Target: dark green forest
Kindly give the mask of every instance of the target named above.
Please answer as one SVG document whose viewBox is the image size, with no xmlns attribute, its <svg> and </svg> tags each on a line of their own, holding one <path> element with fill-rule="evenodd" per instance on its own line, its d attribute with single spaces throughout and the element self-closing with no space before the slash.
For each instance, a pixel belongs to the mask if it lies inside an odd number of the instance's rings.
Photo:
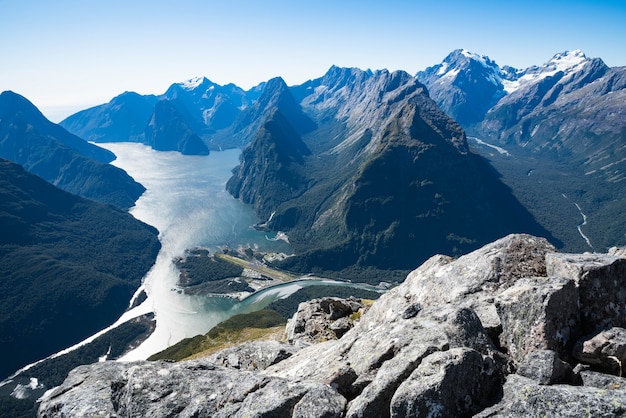
<svg viewBox="0 0 626 418">
<path fill-rule="evenodd" d="M 153 264 L 160 247 L 156 229 L 138 221 L 129 214 L 111 206 L 90 201 L 57 189 L 40 178 L 28 173 L 20 166 L 5 160 L 0 160 L 0 277 L 0 355 L 3 360 L 0 366 L 0 377 L 5 377 L 22 366 L 51 354 L 83 339 L 115 321 L 128 306 L 130 298 L 140 284 L 142 278 Z"/>
</svg>

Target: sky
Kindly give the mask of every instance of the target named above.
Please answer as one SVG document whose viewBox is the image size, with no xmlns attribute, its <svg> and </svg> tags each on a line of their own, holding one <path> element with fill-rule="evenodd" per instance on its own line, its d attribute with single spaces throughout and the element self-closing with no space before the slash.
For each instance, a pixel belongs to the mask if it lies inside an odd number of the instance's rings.
<svg viewBox="0 0 626 418">
<path fill-rule="evenodd" d="M 230 0 L 226 1 L 194 0 L 163 1 L 159 0 L 0 0 L 0 91 L 11 90 L 26 97 L 55 123 L 80 110 L 106 102 L 127 90 L 145 94 L 162 94 L 172 84 L 201 75 L 220 85 L 232 83 L 246 89 L 280 75 L 290 86 L 323 76 L 332 65 L 370 69 L 404 70 L 412 74 L 439 63 L 453 50 L 461 48 L 488 56 L 499 64 L 522 68 L 543 64 L 558 52 L 580 49 L 589 57 L 600 57 L 609 66 L 626 66 L 626 0 L 529 0 L 516 2 L 453 0 L 424 1 L 420 0 L 313 0 Z"/>
</svg>

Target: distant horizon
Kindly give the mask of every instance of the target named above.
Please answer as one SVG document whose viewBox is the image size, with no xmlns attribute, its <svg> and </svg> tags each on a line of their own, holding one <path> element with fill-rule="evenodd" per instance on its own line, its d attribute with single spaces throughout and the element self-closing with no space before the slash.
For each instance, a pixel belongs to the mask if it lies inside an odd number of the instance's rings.
<svg viewBox="0 0 626 418">
<path fill-rule="evenodd" d="M 398 0 L 381 3 L 370 0 L 319 1 L 312 5 L 277 1 L 232 0 L 227 3 L 184 0 L 174 3 L 163 0 L 125 2 L 121 0 L 98 3 L 67 0 L 48 2 L 41 0 L 0 0 L 0 50 L 4 62 L 0 69 L 0 91 L 11 90 L 27 98 L 55 123 L 80 110 L 108 102 L 124 91 L 160 95 L 172 84 L 201 76 L 221 85 L 232 83 L 246 90 L 274 77 L 282 77 L 290 87 L 323 76 L 332 65 L 375 70 L 402 70 L 414 75 L 430 66 L 438 64 L 453 50 L 462 49 L 488 56 L 500 66 L 507 65 L 522 69 L 545 63 L 558 53 L 580 49 L 590 58 L 601 58 L 609 67 L 626 66 L 626 48 L 621 44 L 626 37 L 626 2 L 618 0 L 554 0 L 548 3 L 537 0 L 514 4 L 485 0 L 469 3 L 459 0 L 443 0 L 435 4 Z"/>
</svg>

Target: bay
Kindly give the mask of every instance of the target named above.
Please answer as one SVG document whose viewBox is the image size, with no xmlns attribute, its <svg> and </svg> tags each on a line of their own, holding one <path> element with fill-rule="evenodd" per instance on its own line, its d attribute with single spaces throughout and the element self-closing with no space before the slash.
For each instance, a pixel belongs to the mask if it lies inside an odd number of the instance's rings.
<svg viewBox="0 0 626 418">
<path fill-rule="evenodd" d="M 118 157 L 112 164 L 123 169 L 147 189 L 129 212 L 136 218 L 157 228 L 162 247 L 154 266 L 146 276 L 138 293 L 144 289 L 148 297 L 142 304 L 123 315 L 121 321 L 152 311 L 156 318 L 156 330 L 146 341 L 121 360 L 141 360 L 186 338 L 204 334 L 220 322 L 236 314 L 252 312 L 263 308 L 274 300 L 288 296 L 303 287 L 315 284 L 356 285 L 326 280 L 305 280 L 288 283 L 263 290 L 241 301 L 227 297 L 183 294 L 177 286 L 179 272 L 173 260 L 190 248 L 203 247 L 217 252 L 224 246 L 235 248 L 248 245 L 261 251 L 291 253 L 291 247 L 284 241 L 272 239 L 265 233 L 251 227 L 259 221 L 251 207 L 236 199 L 226 192 L 225 185 L 233 169 L 239 162 L 240 150 L 235 149 L 212 153 L 207 156 L 188 156 L 175 152 L 156 151 L 142 144 L 132 143 L 107 143 L 98 145 L 113 151 Z"/>
</svg>

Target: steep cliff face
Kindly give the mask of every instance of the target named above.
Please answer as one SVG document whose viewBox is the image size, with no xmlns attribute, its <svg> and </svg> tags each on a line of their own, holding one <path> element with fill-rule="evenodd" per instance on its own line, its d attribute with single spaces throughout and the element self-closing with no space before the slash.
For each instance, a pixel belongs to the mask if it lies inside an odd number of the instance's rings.
<svg viewBox="0 0 626 418">
<path fill-rule="evenodd" d="M 287 232 L 298 255 L 285 261 L 284 267 L 302 271 L 317 269 L 340 270 L 352 265 L 392 269 L 410 269 L 415 260 L 424 260 L 435 252 L 461 253 L 512 231 L 543 232 L 497 179 L 486 163 L 468 150 L 465 134 L 457 124 L 444 114 L 428 96 L 423 86 L 407 73 L 380 71 L 375 73 L 334 67 L 321 79 L 312 81 L 294 90 L 294 95 L 300 97 L 302 109 L 316 121 L 317 128 L 301 135 L 277 136 L 277 131 L 264 129 L 261 141 L 255 140 L 242 154 L 241 165 L 229 182 L 229 189 L 234 195 L 254 204 L 257 212 L 270 228 Z M 286 139 L 291 141 L 289 157 L 280 165 L 274 152 Z"/>
<path fill-rule="evenodd" d="M 241 199 L 246 203 L 251 204 L 262 219 L 269 219 L 273 214 L 272 208 L 276 208 L 282 203 L 299 196 L 307 189 L 308 183 L 307 175 L 304 169 L 304 159 L 310 152 L 296 131 L 277 108 L 268 118 L 248 147 L 243 152 L 241 158 L 242 163 L 234 172 L 226 187 L 233 196 Z"/>
<path fill-rule="evenodd" d="M 209 150 L 201 138 L 188 126 L 186 122 L 190 117 L 185 111 L 183 105 L 176 100 L 162 100 L 156 103 L 152 116 L 145 129 L 145 143 L 156 150 L 163 151 L 178 151 L 183 154 L 198 155 L 209 155 Z"/>
<path fill-rule="evenodd" d="M 545 239 L 526 235 L 510 235 L 457 259 L 437 254 L 411 273 L 402 284 L 387 292 L 364 313 L 353 328 L 337 337 L 313 344 L 297 344 L 299 335 L 288 331 L 294 344 L 264 341 L 228 348 L 205 359 L 177 362 L 100 363 L 75 369 L 61 386 L 45 394 L 38 413 L 42 417 L 54 417 L 69 413 L 91 414 L 94 410 L 106 416 L 139 413 L 158 416 L 264 416 L 287 417 L 318 416 L 330 417 L 513 416 L 572 416 L 572 410 L 601 417 L 622 416 L 626 408 L 626 392 L 617 366 L 625 361 L 624 292 L 616 291 L 626 286 L 626 259 L 616 254 L 558 254 Z M 321 334 L 319 300 L 302 303 L 286 329 L 309 329 Z M 337 301 L 326 311 L 333 320 L 352 310 L 351 300 Z M 616 309 L 598 309 L 608 301 Z M 332 330 L 338 320 L 326 326 Z"/>
<path fill-rule="evenodd" d="M 136 182 L 124 171 L 107 163 L 115 158 L 113 153 L 89 143 L 71 134 L 61 127 L 48 121 L 29 100 L 11 92 L 4 92 L 0 97 L 0 156 L 23 165 L 30 172 L 40 176 L 56 186 L 71 193 L 126 209 L 132 206 L 137 199 L 146 189 Z"/>
</svg>

